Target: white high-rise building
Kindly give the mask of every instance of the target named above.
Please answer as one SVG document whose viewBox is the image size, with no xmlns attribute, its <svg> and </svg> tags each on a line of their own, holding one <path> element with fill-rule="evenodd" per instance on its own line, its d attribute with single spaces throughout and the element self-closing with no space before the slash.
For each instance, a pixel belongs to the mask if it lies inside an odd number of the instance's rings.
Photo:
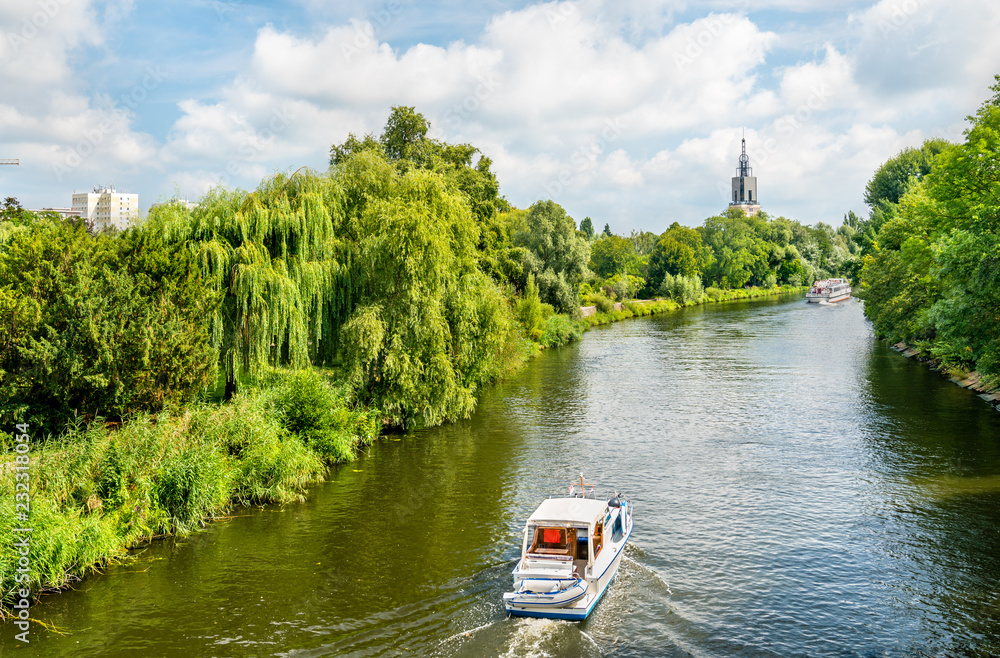
<svg viewBox="0 0 1000 658">
<path fill-rule="evenodd" d="M 72 199 L 72 211 L 90 221 L 95 232 L 110 227 L 120 230 L 126 229 L 137 220 L 139 211 L 138 194 L 119 193 L 113 186 L 105 187 L 97 186 L 92 193 L 74 193 Z"/>
</svg>

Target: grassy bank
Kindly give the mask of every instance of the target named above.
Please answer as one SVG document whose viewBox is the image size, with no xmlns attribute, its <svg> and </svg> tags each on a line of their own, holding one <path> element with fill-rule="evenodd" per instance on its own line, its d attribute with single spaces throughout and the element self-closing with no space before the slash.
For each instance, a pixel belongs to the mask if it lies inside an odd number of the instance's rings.
<svg viewBox="0 0 1000 658">
<path fill-rule="evenodd" d="M 699 297 L 682 304 L 670 299 L 631 301 L 623 302 L 620 310 L 604 309 L 583 319 L 591 326 L 607 324 L 629 318 L 654 315 L 675 310 L 680 308 L 721 302 L 775 296 L 796 293 L 808 289 L 808 286 L 778 286 L 769 288 L 754 287 L 726 290 L 708 287 Z"/>
<path fill-rule="evenodd" d="M 347 389 L 331 383 L 315 370 L 273 374 L 224 405 L 206 403 L 181 411 L 135 416 L 115 429 L 99 424 L 68 431 L 58 438 L 34 443 L 30 458 L 30 517 L 24 523 L 15 520 L 15 455 L 8 451 L 0 465 L 0 537 L 14 537 L 14 527 L 31 527 L 29 588 L 33 594 L 59 589 L 105 564 L 121 559 L 129 550 L 160 536 L 187 532 L 237 506 L 301 500 L 308 485 L 324 477 L 327 465 L 353 458 L 357 449 L 376 438 L 382 422 L 375 412 L 355 409 Z M 0 545 L 0 590 L 4 610 L 9 611 L 14 598 L 17 554 L 11 540 Z"/>
</svg>

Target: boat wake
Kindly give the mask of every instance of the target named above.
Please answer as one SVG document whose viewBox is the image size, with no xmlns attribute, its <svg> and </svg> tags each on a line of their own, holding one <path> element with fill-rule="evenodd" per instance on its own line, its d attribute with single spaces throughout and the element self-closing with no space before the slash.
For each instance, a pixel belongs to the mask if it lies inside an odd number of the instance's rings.
<svg viewBox="0 0 1000 658">
<path fill-rule="evenodd" d="M 657 583 L 666 595 L 671 596 L 673 593 L 668 582 L 657 572 L 626 555 L 622 557 L 629 565 L 647 575 L 656 583 Z"/>
</svg>

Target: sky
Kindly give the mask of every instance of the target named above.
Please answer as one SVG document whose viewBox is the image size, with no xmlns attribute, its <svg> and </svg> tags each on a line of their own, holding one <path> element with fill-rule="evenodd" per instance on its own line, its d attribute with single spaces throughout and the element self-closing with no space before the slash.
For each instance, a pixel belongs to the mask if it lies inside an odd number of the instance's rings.
<svg viewBox="0 0 1000 658">
<path fill-rule="evenodd" d="M 641 229 L 660 233 L 675 221 L 692 227 L 726 208 L 744 134 L 763 211 L 808 223 L 840 224 L 849 209 L 864 216 L 863 188 L 877 166 L 902 149 L 935 137 L 961 141 L 970 116 L 988 96 L 1000 63 L 1000 4 L 994 0 L 716 0 L 585 0 L 539 3 L 511 0 L 415 2 L 411 0 L 256 2 L 237 0 L 178 0 L 167 2 L 60 0 L 3 0 L 0 14 L 0 158 L 18 158 L 20 166 L 0 166 L 0 197 L 16 196 L 26 208 L 69 207 L 73 192 L 114 184 L 119 191 L 138 193 L 141 207 L 176 196 L 196 200 L 214 185 L 251 189 L 273 172 L 328 168 L 330 146 L 351 134 L 380 133 L 393 105 L 413 106 L 431 122 L 431 137 L 454 143 L 471 143 L 491 159 L 503 193 L 516 208 L 552 198 L 574 217 L 625 235 Z"/>
</svg>

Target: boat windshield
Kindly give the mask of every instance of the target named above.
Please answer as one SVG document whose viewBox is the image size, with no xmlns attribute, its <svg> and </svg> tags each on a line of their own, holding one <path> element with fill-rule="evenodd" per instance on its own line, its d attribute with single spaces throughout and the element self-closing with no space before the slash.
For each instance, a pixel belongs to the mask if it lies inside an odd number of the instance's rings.
<svg viewBox="0 0 1000 658">
<path fill-rule="evenodd" d="M 548 527 L 540 526 L 533 528 L 532 538 L 528 552 L 531 553 L 557 555 L 571 555 L 571 546 L 575 543 L 575 530 L 562 527 Z"/>
</svg>

